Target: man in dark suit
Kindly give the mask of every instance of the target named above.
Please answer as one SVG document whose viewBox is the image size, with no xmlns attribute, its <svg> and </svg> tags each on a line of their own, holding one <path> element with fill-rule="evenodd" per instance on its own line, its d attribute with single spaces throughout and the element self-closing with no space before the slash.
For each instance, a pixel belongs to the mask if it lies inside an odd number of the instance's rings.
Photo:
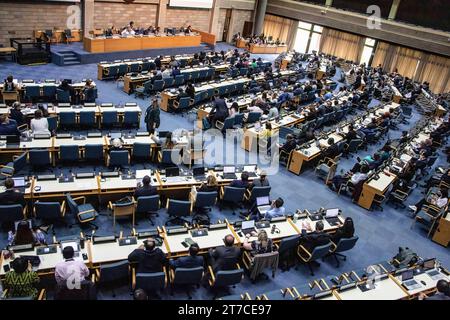
<svg viewBox="0 0 450 320">
<path fill-rule="evenodd" d="M 250 187 L 249 176 L 247 172 L 243 171 L 241 174 L 241 179 L 234 180 L 230 183 L 230 187 L 241 188 L 248 188 Z"/>
<path fill-rule="evenodd" d="M 156 243 L 154 238 L 148 238 L 141 246 L 129 254 L 128 259 L 129 263 L 137 263 L 137 273 L 145 273 L 160 272 L 163 270 L 163 266 L 166 264 L 167 260 L 164 254 L 160 248 L 156 248 Z"/>
<path fill-rule="evenodd" d="M 301 244 L 311 253 L 316 247 L 328 244 L 330 241 L 330 236 L 323 232 L 324 228 L 324 225 L 322 221 L 317 221 L 315 228 L 316 230 L 308 234 L 307 231 L 312 231 L 311 226 L 308 224 L 302 228 L 302 233 Z"/>
<path fill-rule="evenodd" d="M 163 79 L 162 75 L 160 71 L 154 70 L 153 72 L 153 76 L 150 81 L 151 81 L 152 85 L 156 80 L 161 80 Z"/>
<path fill-rule="evenodd" d="M 325 158 L 326 157 L 332 159 L 333 159 L 339 154 L 339 150 L 337 145 L 335 143 L 334 138 L 330 137 L 327 141 L 328 147 L 325 149 L 323 153 Z"/>
<path fill-rule="evenodd" d="M 156 66 L 157 69 L 160 70 L 162 65 L 162 61 L 161 61 L 163 58 L 162 54 L 161 56 L 160 56 L 156 58 L 155 58 L 154 62 Z"/>
<path fill-rule="evenodd" d="M 185 92 L 192 98 L 194 98 L 195 94 L 195 89 L 191 82 L 188 82 L 186 88 L 185 87 Z"/>
<path fill-rule="evenodd" d="M 437 291 L 434 295 L 430 296 L 426 296 L 425 294 L 421 293 L 419 296 L 419 300 L 450 300 L 450 287 L 448 281 L 442 279 L 438 281 L 436 285 Z"/>
<path fill-rule="evenodd" d="M 151 179 L 147 174 L 142 180 L 142 185 L 137 187 L 134 193 L 134 197 L 137 198 L 143 196 L 149 196 L 156 195 L 157 193 L 157 188 L 153 186 L 151 186 Z"/>
<path fill-rule="evenodd" d="M 6 178 L 4 186 L 5 185 L 6 189 L 4 192 L 0 193 L 0 205 L 4 205 L 21 204 L 23 207 L 25 204 L 25 202 L 23 193 L 18 190 L 14 190 L 14 180 L 10 178 Z"/>
<path fill-rule="evenodd" d="M 214 99 L 214 104 L 212 109 L 209 115 L 210 119 L 210 123 L 215 126 L 216 121 L 220 121 L 222 122 L 228 117 L 229 113 L 227 105 L 224 99 L 216 95 Z"/>
<path fill-rule="evenodd" d="M 174 268 L 191 268 L 202 267 L 203 265 L 203 258 L 198 256 L 199 248 L 200 247 L 196 244 L 192 244 L 189 249 L 189 256 L 178 258 L 180 259 L 172 260 L 170 261 L 170 265 Z"/>
<path fill-rule="evenodd" d="M 210 262 L 215 272 L 222 270 L 230 270 L 234 269 L 239 260 L 241 255 L 241 251 L 239 247 L 234 246 L 234 237 L 230 234 L 225 236 L 224 240 L 225 246 L 219 247 L 213 250 L 210 250 L 209 253 Z"/>
</svg>

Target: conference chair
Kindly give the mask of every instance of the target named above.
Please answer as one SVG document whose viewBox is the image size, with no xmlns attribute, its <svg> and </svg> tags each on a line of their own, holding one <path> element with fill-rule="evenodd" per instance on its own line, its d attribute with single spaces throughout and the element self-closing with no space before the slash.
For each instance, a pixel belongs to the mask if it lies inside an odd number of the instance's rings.
<svg viewBox="0 0 450 320">
<path fill-rule="evenodd" d="M 12 205 L 0 205 L 0 225 L 3 226 L 8 227 L 8 231 L 11 226 L 12 226 L 15 221 L 19 221 L 27 218 L 27 206 L 24 207 L 20 204 L 14 204 Z"/>
<path fill-rule="evenodd" d="M 132 150 L 132 156 L 133 160 L 138 161 L 150 161 L 151 159 L 151 144 L 147 143 L 134 142 Z"/>
<path fill-rule="evenodd" d="M 210 277 L 209 282 L 210 287 L 213 291 L 214 295 L 213 299 L 216 299 L 218 293 L 218 289 L 227 287 L 232 286 L 234 287 L 241 282 L 244 276 L 244 271 L 237 262 L 235 269 L 227 270 L 220 270 L 215 273 L 212 266 L 208 266 L 209 274 Z"/>
<path fill-rule="evenodd" d="M 249 112 L 246 123 L 253 123 L 259 121 L 261 117 L 261 113 L 257 112 Z"/>
<path fill-rule="evenodd" d="M 118 218 L 120 219 L 124 217 L 131 217 L 132 221 L 132 227 L 134 227 L 135 223 L 135 215 L 136 205 L 133 199 L 131 201 L 122 203 L 118 202 L 116 203 L 112 203 L 111 200 L 108 204 L 108 209 L 112 210 L 113 220 L 113 228 L 115 228 L 116 220 Z"/>
<path fill-rule="evenodd" d="M 279 253 L 280 268 L 284 271 L 288 271 L 293 263 L 294 263 L 295 253 L 300 240 L 300 236 L 292 236 L 290 237 L 282 238 L 279 244 L 275 244 L 276 248 Z"/>
<path fill-rule="evenodd" d="M 220 198 L 221 200 L 219 204 L 219 210 L 223 210 L 224 204 L 228 204 L 233 209 L 232 214 L 235 215 L 235 207 L 240 207 L 242 204 L 246 190 L 245 188 L 238 188 L 234 187 L 227 186 L 220 188 Z"/>
<path fill-rule="evenodd" d="M 173 218 L 166 221 L 165 225 L 171 224 L 182 225 L 187 224 L 190 222 L 182 217 L 190 216 L 192 212 L 193 207 L 193 203 L 190 201 L 178 200 L 172 199 L 168 199 L 166 207 L 168 216 Z"/>
<path fill-rule="evenodd" d="M 90 203 L 86 203 L 86 197 L 82 196 L 74 198 L 73 199 L 69 192 L 66 196 L 66 201 L 70 211 L 72 215 L 76 216 L 78 223 L 82 226 L 87 225 L 93 227 L 96 231 L 99 227 L 92 222 L 98 217 L 98 213 L 95 209 Z M 74 225 L 70 225 L 71 228 Z"/>
<path fill-rule="evenodd" d="M 316 176 L 319 178 L 324 180 L 327 185 L 330 183 L 334 176 L 339 162 L 340 154 L 333 159 L 326 157 L 325 158 L 320 160 L 314 171 Z"/>
<path fill-rule="evenodd" d="M 36 101 L 40 96 L 40 86 L 38 85 L 31 85 L 27 84 L 25 87 L 24 95 L 27 100 L 31 102 Z"/>
<path fill-rule="evenodd" d="M 138 62 L 132 62 L 129 66 L 128 72 L 131 73 L 136 73 L 142 71 L 146 71 L 141 69 L 141 64 Z"/>
<path fill-rule="evenodd" d="M 190 200 L 194 203 L 193 207 L 196 209 L 206 209 L 211 212 L 213 206 L 216 204 L 217 200 L 217 193 L 216 191 L 212 191 L 210 192 L 197 192 L 195 199 L 190 198 L 192 199 Z"/>
<path fill-rule="evenodd" d="M 104 111 L 101 116 L 101 124 L 102 128 L 110 128 L 119 124 L 118 119 L 118 115 L 117 111 Z"/>
<path fill-rule="evenodd" d="M 246 68 L 240 68 L 240 72 L 239 70 L 240 76 L 246 76 L 248 72 L 248 69 Z"/>
<path fill-rule="evenodd" d="M 65 215 L 65 201 L 63 201 L 61 205 L 59 202 L 47 202 L 35 201 L 33 209 L 35 218 L 42 221 L 45 224 L 38 226 L 42 230 L 43 226 L 50 227 L 46 230 L 51 229 L 55 236 L 55 230 L 52 224 L 62 222 L 66 227 L 67 225 L 64 219 Z"/>
<path fill-rule="evenodd" d="M 257 254 L 253 256 L 247 251 L 245 251 L 242 256 L 242 261 L 249 274 L 252 283 L 255 283 L 257 278 L 262 275 L 265 275 L 264 270 L 269 267 L 272 271 L 272 278 L 276 277 L 275 276 L 276 270 L 278 268 L 279 258 L 279 251 L 268 252 L 270 253 Z"/>
<path fill-rule="evenodd" d="M 174 79 L 175 78 L 169 77 L 168 78 L 164 78 L 163 80 L 164 84 L 164 88 L 169 88 L 173 86 L 175 82 Z"/>
<path fill-rule="evenodd" d="M 429 238 L 434 230 L 438 221 L 441 217 L 443 213 L 443 209 L 431 204 L 423 205 L 420 211 L 417 212 L 411 225 L 410 230 L 414 227 L 415 223 L 418 222 L 422 224 L 427 230 L 427 237 Z"/>
<path fill-rule="evenodd" d="M 82 280 L 79 287 L 72 288 L 72 287 L 69 288 L 66 283 L 60 283 L 55 286 L 54 300 L 97 300 L 97 294 L 95 286 L 93 282 L 89 280 Z"/>
<path fill-rule="evenodd" d="M 363 145 L 363 141 L 360 139 L 352 139 L 349 143 L 344 145 L 344 153 L 348 158 L 348 154 L 357 152 Z"/>
<path fill-rule="evenodd" d="M 126 150 L 112 150 L 107 157 L 107 166 L 110 167 L 119 168 L 128 167 L 130 164 L 130 156 L 128 151 Z"/>
<path fill-rule="evenodd" d="M 30 166 L 31 165 L 32 166 L 34 170 L 41 170 L 51 165 L 51 155 L 48 149 L 31 149 L 28 153 Z"/>
<path fill-rule="evenodd" d="M 341 253 L 344 252 L 351 250 L 356 244 L 359 238 L 356 236 L 354 236 L 350 238 L 344 238 L 340 239 L 337 243 L 331 242 L 332 247 L 330 253 L 335 259 L 336 261 L 336 267 L 340 267 L 340 263 L 338 257 L 339 257 L 343 258 L 344 262 L 346 260 L 346 256 Z"/>
<path fill-rule="evenodd" d="M 156 92 L 154 91 L 158 92 L 161 92 L 164 88 L 164 81 L 162 80 L 156 80 L 153 83 L 152 87 L 151 85 L 151 91 Z"/>
<path fill-rule="evenodd" d="M 141 289 L 145 291 L 147 295 L 152 296 L 156 295 L 157 298 L 159 298 L 157 295 L 157 291 L 163 289 L 167 287 L 167 276 L 166 269 L 167 268 L 163 267 L 163 271 L 159 272 L 147 273 L 136 273 L 134 267 L 132 270 L 132 287 L 133 291 L 137 289 Z"/>
<path fill-rule="evenodd" d="M 56 92 L 56 99 L 58 103 L 69 103 L 71 102 L 71 98 L 70 93 L 69 91 L 61 90 L 62 89 L 57 89 Z"/>
<path fill-rule="evenodd" d="M 163 149 L 158 152 L 158 161 L 159 165 L 166 166 L 175 166 L 180 164 L 182 159 L 181 158 L 181 153 L 180 155 L 181 150 L 177 148 L 173 148 L 175 149 Z"/>
<path fill-rule="evenodd" d="M 62 145 L 60 146 L 59 155 L 59 160 L 62 162 L 71 162 L 71 163 L 79 161 L 80 157 L 80 154 L 78 145 Z"/>
<path fill-rule="evenodd" d="M 99 268 L 95 269 L 94 277 L 95 281 L 99 287 L 108 287 L 112 289 L 112 296 L 116 298 L 115 289 L 114 291 L 115 286 L 122 285 L 129 282 L 129 265 L 128 260 L 123 260 L 118 262 L 106 264 L 101 264 Z"/>
<path fill-rule="evenodd" d="M 185 288 L 188 299 L 192 299 L 192 296 L 190 294 L 190 290 L 193 285 L 199 287 L 202 280 L 204 274 L 204 270 L 202 266 L 201 267 L 191 268 L 179 268 L 173 269 L 172 267 L 169 271 L 169 277 L 171 286 L 170 291 L 171 295 L 173 295 L 175 286 L 180 286 Z"/>
<path fill-rule="evenodd" d="M 126 127 L 139 127 L 139 112 L 135 111 L 125 111 L 124 114 L 122 125 Z"/>
<path fill-rule="evenodd" d="M 314 273 L 311 264 L 312 262 L 325 257 L 329 252 L 331 248 L 332 244 L 330 240 L 330 243 L 329 243 L 325 245 L 315 247 L 313 251 L 309 252 L 303 245 L 299 245 L 297 249 L 297 254 L 300 259 L 309 266 L 310 273 L 313 277 Z"/>
<path fill-rule="evenodd" d="M 264 187 L 255 186 L 250 190 L 246 190 L 245 194 L 245 198 L 249 203 L 253 204 L 256 200 L 259 196 L 260 197 L 270 196 L 271 187 L 269 186 L 262 186 Z"/>
<path fill-rule="evenodd" d="M 176 75 L 174 79 L 175 79 L 174 85 L 175 87 L 179 87 L 179 86 L 183 85 L 185 80 L 183 75 Z"/>
<path fill-rule="evenodd" d="M 238 113 L 234 115 L 234 128 L 241 128 L 243 126 L 244 118 L 244 113 Z"/>
<path fill-rule="evenodd" d="M 215 124 L 218 129 L 222 131 L 223 134 L 225 134 L 226 130 L 233 129 L 234 127 L 235 121 L 234 117 L 229 117 L 225 119 L 224 122 L 217 120 Z"/>
<path fill-rule="evenodd" d="M 76 118 L 76 113 L 74 112 L 60 112 L 59 115 L 59 125 L 63 128 L 75 127 L 77 125 Z"/>
<path fill-rule="evenodd" d="M 178 100 L 177 102 L 176 99 L 173 103 L 173 107 L 176 111 L 183 112 L 187 110 L 191 107 L 190 101 L 191 101 L 190 97 L 183 97 Z"/>
<path fill-rule="evenodd" d="M 13 156 L 13 161 L 8 163 L 5 165 L 0 165 L 0 175 L 1 175 L 0 179 L 6 177 L 10 177 L 14 175 L 14 174 L 18 174 L 26 165 L 27 164 L 27 160 L 28 152 L 25 152 L 20 155 L 16 156 Z"/>
<path fill-rule="evenodd" d="M 96 118 L 95 111 L 81 111 L 79 114 L 79 123 L 80 127 L 87 128 L 92 128 L 96 126 Z"/>
<path fill-rule="evenodd" d="M 152 82 L 149 80 L 142 84 L 142 86 L 137 86 L 134 91 L 135 91 L 135 98 L 140 97 L 144 98 L 148 96 L 150 96 L 152 88 Z"/>
<path fill-rule="evenodd" d="M 48 125 L 48 129 L 51 133 L 55 133 L 58 127 L 58 117 L 56 116 L 50 116 L 48 117 L 47 118 Z"/>
<path fill-rule="evenodd" d="M 44 84 L 42 88 L 43 92 L 43 97 L 44 97 L 50 101 L 54 101 L 56 100 L 56 96 L 57 88 L 55 84 Z"/>
<path fill-rule="evenodd" d="M 135 212 L 136 214 L 140 214 L 149 215 L 149 219 L 151 224 L 154 226 L 155 224 L 153 220 L 152 219 L 152 215 L 159 216 L 158 212 L 160 208 L 160 196 L 158 195 L 154 195 L 150 196 L 141 196 L 136 198 L 138 199 L 134 199 L 136 205 Z"/>
</svg>

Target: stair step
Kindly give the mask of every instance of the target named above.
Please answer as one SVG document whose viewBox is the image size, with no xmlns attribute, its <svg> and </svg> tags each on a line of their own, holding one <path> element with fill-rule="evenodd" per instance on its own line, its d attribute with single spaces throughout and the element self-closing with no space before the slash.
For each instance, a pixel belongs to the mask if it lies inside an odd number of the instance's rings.
<svg viewBox="0 0 450 320">
<path fill-rule="evenodd" d="M 77 65 L 81 64 L 80 61 L 73 61 L 67 62 L 65 61 L 63 65 L 65 66 L 70 65 Z"/>
<path fill-rule="evenodd" d="M 78 61 L 80 60 L 76 57 L 64 57 L 64 59 L 62 59 L 66 62 L 67 61 Z"/>
</svg>

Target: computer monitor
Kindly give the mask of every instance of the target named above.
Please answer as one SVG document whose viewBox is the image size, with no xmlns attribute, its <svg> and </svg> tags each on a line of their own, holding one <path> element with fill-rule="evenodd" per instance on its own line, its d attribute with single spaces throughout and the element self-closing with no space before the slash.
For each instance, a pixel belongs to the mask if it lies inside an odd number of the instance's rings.
<svg viewBox="0 0 450 320">
<path fill-rule="evenodd" d="M 196 176 L 204 175 L 205 171 L 205 168 L 203 167 L 195 167 L 197 168 L 193 168 L 193 175 Z"/>
<path fill-rule="evenodd" d="M 250 172 L 255 172 L 256 170 L 256 165 L 244 165 L 243 170 L 243 171 Z"/>
<path fill-rule="evenodd" d="M 6 137 L 6 141 L 7 145 L 16 144 L 20 144 L 20 137 L 16 135 L 7 135 Z"/>
<path fill-rule="evenodd" d="M 235 173 L 235 166 L 224 166 L 223 169 L 223 173 Z"/>
<path fill-rule="evenodd" d="M 328 218 L 337 217 L 339 214 L 339 209 L 337 208 L 333 208 L 335 209 L 327 209 L 326 214 L 326 218 Z"/>
<path fill-rule="evenodd" d="M 12 178 L 14 182 L 14 187 L 18 188 L 25 187 L 25 178 L 23 177 L 14 177 L 16 178 Z"/>
<path fill-rule="evenodd" d="M 253 220 L 244 220 L 246 221 L 242 221 L 241 229 L 250 229 L 255 227 L 255 221 Z"/>
<path fill-rule="evenodd" d="M 424 261 L 423 265 L 423 269 L 427 270 L 432 269 L 436 268 L 435 267 L 435 258 L 431 258 L 433 259 L 428 259 Z"/>
<path fill-rule="evenodd" d="M 168 167 L 170 168 L 166 168 L 166 177 L 174 177 L 179 176 L 180 172 L 180 171 L 178 167 Z"/>
<path fill-rule="evenodd" d="M 404 282 L 413 278 L 414 276 L 414 271 L 412 270 L 408 270 L 404 271 L 401 275 L 401 279 L 403 283 Z"/>
<path fill-rule="evenodd" d="M 76 241 L 64 241 L 66 242 L 61 242 L 61 251 L 65 250 L 64 249 L 64 248 L 71 246 L 76 254 L 78 252 L 80 251 L 80 246 L 78 242 Z"/>
<path fill-rule="evenodd" d="M 257 206 L 262 206 L 271 204 L 270 203 L 269 196 L 264 196 L 262 197 L 258 197 L 256 198 L 256 202 Z"/>
<path fill-rule="evenodd" d="M 159 138 L 163 138 L 167 137 L 167 136 L 169 133 L 169 131 L 159 131 L 158 134 Z"/>
</svg>

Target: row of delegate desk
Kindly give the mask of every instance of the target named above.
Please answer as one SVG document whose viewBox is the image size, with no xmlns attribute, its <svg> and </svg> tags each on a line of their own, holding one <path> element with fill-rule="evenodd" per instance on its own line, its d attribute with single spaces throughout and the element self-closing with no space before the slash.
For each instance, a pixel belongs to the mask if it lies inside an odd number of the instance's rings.
<svg viewBox="0 0 450 320">
<path fill-rule="evenodd" d="M 83 42 L 84 50 L 93 53 L 140 50 L 165 48 L 182 47 L 197 47 L 201 45 L 201 35 L 197 34 L 186 35 L 182 34 L 172 36 L 162 35 L 154 36 L 156 35 L 140 35 L 124 37 L 118 36 L 106 37 L 102 36 L 98 37 L 84 37 Z"/>
<path fill-rule="evenodd" d="M 236 78 L 225 79 L 221 81 L 211 81 L 207 83 L 202 83 L 194 86 L 195 91 L 195 95 L 193 100 L 193 104 L 196 104 L 211 98 L 216 94 L 223 95 L 231 94 L 237 92 L 242 92 L 245 84 L 247 84 L 253 79 L 248 77 L 240 77 Z M 172 105 L 174 100 L 178 99 L 178 94 L 177 90 L 164 90 L 161 94 L 161 109 L 167 112 Z M 278 72 L 278 76 L 282 78 L 288 77 L 296 74 L 295 71 L 286 70 Z M 265 77 L 262 73 L 254 76 L 254 80 L 260 83 L 265 82 Z"/>
<path fill-rule="evenodd" d="M 125 245 L 117 239 L 110 236 L 107 242 L 101 242 L 99 238 L 94 237 L 94 239 L 86 242 L 84 249 L 81 249 L 81 253 L 87 255 L 87 259 L 84 259 L 85 264 L 93 268 L 97 267 L 101 264 L 114 262 L 127 259 L 128 255 L 135 249 L 142 245 L 144 240 L 151 236 L 163 238 L 160 248 L 169 258 L 184 256 L 188 255 L 188 248 L 183 245 L 187 237 L 198 243 L 200 249 L 200 253 L 206 253 L 208 249 L 223 246 L 223 240 L 226 235 L 231 234 L 235 237 L 235 244 L 241 247 L 245 237 L 240 230 L 239 222 L 231 223 L 224 221 L 209 226 L 202 236 L 196 236 L 195 231 L 200 228 L 189 228 L 183 227 L 167 229 L 158 227 L 138 235 L 129 237 L 127 239 L 137 239 Z M 257 230 L 265 230 L 270 238 L 276 243 L 287 237 L 296 236 L 300 236 L 303 222 L 309 223 L 314 231 L 317 221 L 311 220 L 309 216 L 296 219 L 287 216 L 285 217 L 274 218 L 271 222 L 263 222 L 255 225 Z M 62 261 L 61 247 L 57 245 L 57 251 L 53 253 L 37 255 L 37 248 L 23 252 L 15 252 L 15 256 L 25 255 L 40 256 L 41 263 L 36 271 L 41 274 L 51 274 L 58 262 Z M 324 219 L 324 231 L 332 233 L 341 225 L 331 225 Z M 3 265 L 10 263 L 10 260 L 5 260 L 3 256 L 0 259 L 2 267 L 0 271 L 0 277 L 4 276 L 4 272 Z M 271 231 L 274 225 L 278 232 L 273 233 Z M 342 216 L 338 216 L 342 225 L 344 219 Z M 83 259 L 80 253 L 79 260 Z M 249 240 L 255 240 L 254 237 Z"/>
<path fill-rule="evenodd" d="M 249 40 L 241 38 L 236 40 L 236 47 L 239 48 L 248 48 L 249 52 L 255 54 L 273 54 L 285 52 L 287 51 L 287 45 L 283 44 L 265 44 L 249 43 Z"/>
<path fill-rule="evenodd" d="M 16 79 L 12 80 L 17 86 L 17 91 L 4 91 L 4 83 L 0 81 L 0 98 L 5 104 L 7 100 L 8 101 L 21 101 L 27 94 L 27 88 L 33 88 L 37 87 L 38 95 L 34 98 L 46 98 L 51 97 L 56 95 L 56 91 L 60 83 L 55 80 L 46 80 L 43 82 L 36 82 L 32 80 L 24 80 L 20 82 Z M 77 92 L 82 91 L 86 84 L 86 79 L 81 81 L 72 83 L 69 85 Z M 92 81 L 91 84 L 95 89 L 96 86 L 95 82 Z"/>
</svg>

